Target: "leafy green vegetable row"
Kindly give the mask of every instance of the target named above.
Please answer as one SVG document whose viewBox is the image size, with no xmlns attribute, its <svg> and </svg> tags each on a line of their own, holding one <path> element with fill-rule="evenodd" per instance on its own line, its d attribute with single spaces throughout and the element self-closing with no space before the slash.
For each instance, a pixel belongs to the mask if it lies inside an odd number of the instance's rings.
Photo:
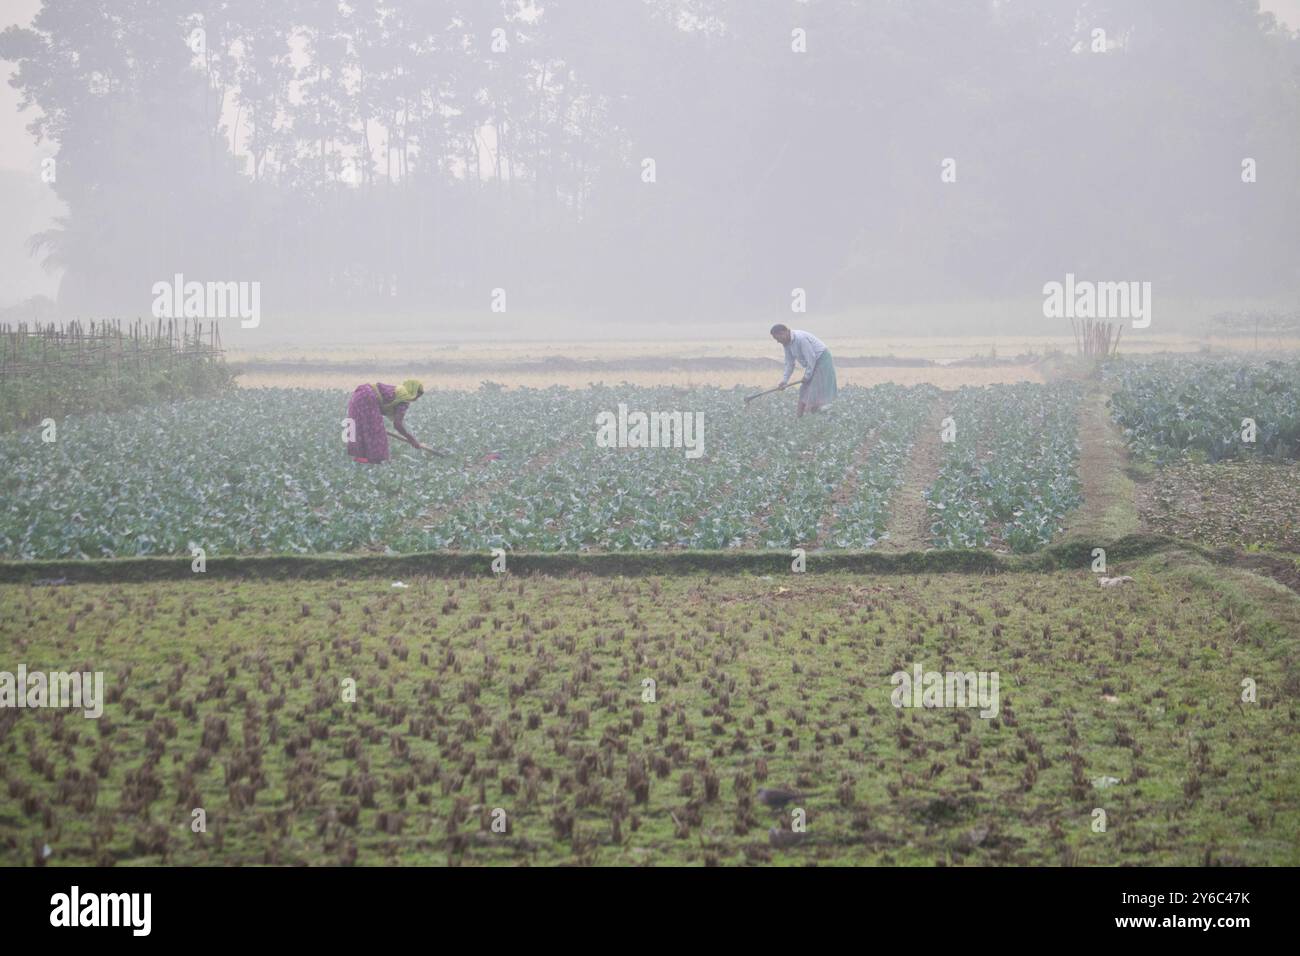
<svg viewBox="0 0 1300 956">
<path fill-rule="evenodd" d="M 1236 359 L 1208 360 L 1124 360 L 1108 363 L 1104 375 L 1114 389 L 1110 403 L 1115 421 L 1122 427 L 1131 449 L 1141 457 L 1160 462 L 1182 458 L 1211 462 L 1260 454 L 1292 459 L 1300 458 L 1300 361 L 1249 362 Z M 1243 440 L 1244 418 L 1255 422 L 1254 443 Z"/>
<path fill-rule="evenodd" d="M 523 550 L 693 548 L 811 545 L 837 485 L 846 479 L 855 454 L 872 430 L 901 416 L 910 403 L 928 404 L 932 392 L 882 386 L 872 389 L 844 388 L 831 411 L 795 421 L 790 396 L 746 406 L 739 390 L 704 388 L 685 393 L 670 389 L 594 388 L 588 393 L 596 405 L 612 411 L 622 401 L 633 410 L 674 410 L 703 416 L 706 455 L 688 460 L 680 449 L 599 448 L 590 436 L 540 470 L 528 469 L 486 500 L 474 500 L 433 526 L 402 540 L 401 546 L 476 549 L 499 546 Z M 839 546 L 864 548 L 873 542 L 864 536 Z"/>
<path fill-rule="evenodd" d="M 1046 385 L 1023 383 L 961 388 L 950 405 L 954 440 L 944 443 L 939 475 L 927 491 L 935 544 L 940 547 L 985 547 L 1000 541 L 1016 552 L 1032 551 L 1052 541 L 1065 515 L 1081 503 L 1078 475 L 1077 411 L 1082 395 L 1076 384 L 1063 382 Z"/>
<path fill-rule="evenodd" d="M 347 394 L 313 390 L 243 390 L 208 399 L 136 408 L 117 415 L 96 414 L 59 420 L 56 442 L 45 443 L 36 427 L 0 436 L 0 555 L 9 558 L 70 558 L 189 553 L 191 542 L 211 555 L 262 552 L 327 552 L 379 548 L 428 508 L 451 503 L 496 476 L 492 468 L 466 469 L 463 460 L 489 450 L 504 450 L 507 462 L 527 460 L 559 441 L 582 417 L 583 395 L 557 388 L 514 392 L 428 393 L 408 414 L 408 425 L 426 442 L 449 449 L 456 457 L 438 460 L 398 445 L 393 461 L 381 466 L 357 466 L 345 453 L 342 428 Z"/>
<path fill-rule="evenodd" d="M 892 500 L 904 480 L 909 456 L 930 409 L 940 392 L 932 386 L 924 385 L 908 389 L 893 385 L 881 385 L 880 389 L 894 397 L 887 414 L 881 414 L 876 421 L 876 440 L 855 476 L 856 490 L 852 498 L 835 509 L 829 544 L 842 548 L 870 548 L 887 535 L 885 530 L 890 520 Z"/>
<path fill-rule="evenodd" d="M 885 534 L 891 498 L 903 479 L 912 443 L 939 391 L 930 386 L 845 387 L 829 412 L 794 420 L 792 393 L 745 405 L 742 390 L 623 387 L 428 393 L 407 415 L 414 433 L 452 456 L 434 459 L 395 443 L 395 459 L 382 466 L 358 466 L 347 457 L 341 440 L 346 394 L 309 390 L 244 390 L 212 398 L 60 420 L 57 441 L 46 444 L 35 428 L 0 436 L 0 555 L 9 558 L 66 558 L 188 553 L 195 544 L 212 556 L 243 553 L 505 548 L 543 550 L 826 546 L 869 549 Z M 937 542 L 947 545 L 987 544 L 995 534 L 1022 551 L 1049 540 L 1061 515 L 1077 501 L 1072 394 L 1059 388 L 1027 385 L 964 390 L 958 401 L 962 422 L 931 495 Z M 632 411 L 678 411 L 703 417 L 704 455 L 688 459 L 683 448 L 603 448 L 596 443 L 596 415 L 622 403 Z M 489 464 L 468 465 L 490 449 L 505 456 Z"/>
</svg>

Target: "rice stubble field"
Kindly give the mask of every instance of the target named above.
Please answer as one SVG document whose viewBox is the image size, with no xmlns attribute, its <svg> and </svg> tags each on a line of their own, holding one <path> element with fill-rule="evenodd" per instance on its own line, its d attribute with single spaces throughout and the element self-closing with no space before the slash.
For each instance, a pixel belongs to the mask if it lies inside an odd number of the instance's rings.
<svg viewBox="0 0 1300 956">
<path fill-rule="evenodd" d="M 99 721 L 58 710 L 0 710 L 0 854 L 7 864 L 558 864 L 1296 864 L 1300 806 L 1296 657 L 1282 649 L 1300 627 L 1300 599 L 1279 586 L 1173 549 L 1122 567 L 1135 584 L 1103 589 L 1089 572 L 868 576 L 841 573 L 623 578 L 489 577 L 310 581 L 0 587 L 0 619 L 12 650 L 34 670 L 76 660 L 107 673 L 108 711 Z M 931 671 L 999 671 L 995 715 L 968 708 L 894 707 L 892 675 L 918 664 Z M 1259 686 L 1258 703 L 1242 705 L 1242 679 Z M 206 832 L 192 832 L 194 809 L 206 812 Z"/>
</svg>

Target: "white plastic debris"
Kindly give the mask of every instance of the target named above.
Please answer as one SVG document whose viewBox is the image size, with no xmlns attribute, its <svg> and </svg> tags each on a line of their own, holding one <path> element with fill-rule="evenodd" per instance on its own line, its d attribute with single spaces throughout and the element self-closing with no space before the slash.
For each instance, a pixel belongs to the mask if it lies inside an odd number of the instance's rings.
<svg viewBox="0 0 1300 956">
<path fill-rule="evenodd" d="M 394 581 L 391 586 L 394 588 L 408 588 L 408 585 L 400 581 Z"/>
<path fill-rule="evenodd" d="M 1119 783 L 1119 779 L 1111 776 L 1101 776 L 1092 780 L 1092 785 L 1099 789 L 1104 789 L 1115 785 Z"/>
<path fill-rule="evenodd" d="M 47 859 L 52 855 L 53 851 L 49 844 L 44 844 L 42 848 L 42 858 Z"/>
</svg>

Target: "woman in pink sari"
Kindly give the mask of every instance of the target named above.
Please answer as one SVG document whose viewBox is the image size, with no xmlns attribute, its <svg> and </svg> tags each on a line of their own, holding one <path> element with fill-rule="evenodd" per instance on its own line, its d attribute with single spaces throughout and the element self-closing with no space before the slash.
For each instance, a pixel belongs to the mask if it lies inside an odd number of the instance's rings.
<svg viewBox="0 0 1300 956">
<path fill-rule="evenodd" d="M 348 453 L 358 463 L 380 463 L 391 458 L 384 418 L 391 418 L 395 429 L 412 447 L 425 448 L 404 426 L 404 416 L 410 405 L 423 394 L 423 386 L 418 380 L 410 379 L 397 386 L 380 383 L 369 383 L 358 386 L 351 395 L 347 414 L 353 425 L 353 440 L 348 443 Z"/>
</svg>

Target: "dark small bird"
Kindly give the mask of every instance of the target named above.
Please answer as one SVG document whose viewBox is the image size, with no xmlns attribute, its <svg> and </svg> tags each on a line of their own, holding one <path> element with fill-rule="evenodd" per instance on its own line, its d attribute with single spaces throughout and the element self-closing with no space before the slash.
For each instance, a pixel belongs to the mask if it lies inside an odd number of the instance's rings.
<svg viewBox="0 0 1300 956">
<path fill-rule="evenodd" d="M 773 809 L 780 810 L 793 801 L 801 798 L 801 794 L 791 790 L 776 788 L 763 788 L 758 791 L 757 797 L 760 802 Z"/>
</svg>

